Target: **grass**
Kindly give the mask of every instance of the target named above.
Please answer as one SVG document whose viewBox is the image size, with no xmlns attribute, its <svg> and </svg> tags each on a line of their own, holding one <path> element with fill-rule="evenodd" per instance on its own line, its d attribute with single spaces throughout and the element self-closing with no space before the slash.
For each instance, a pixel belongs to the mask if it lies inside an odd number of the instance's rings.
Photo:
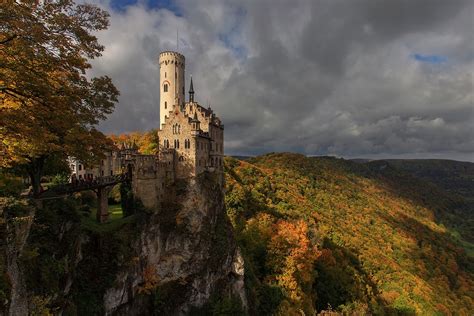
<svg viewBox="0 0 474 316">
<path fill-rule="evenodd" d="M 112 221 L 123 218 L 123 212 L 122 208 L 120 204 L 115 204 L 113 205 L 109 205 L 109 222 L 110 220 Z"/>
<path fill-rule="evenodd" d="M 135 217 L 134 215 L 126 217 L 123 217 L 123 212 L 120 204 L 116 204 L 112 205 L 109 205 L 109 218 L 107 222 L 103 223 L 98 223 L 96 219 L 96 208 L 91 208 L 91 212 L 88 216 L 84 216 L 81 221 L 82 221 L 81 226 L 82 224 L 83 229 L 101 233 L 111 232 L 116 230 L 120 228 L 123 224 L 131 223 L 135 221 Z"/>
<path fill-rule="evenodd" d="M 461 234 L 456 230 L 452 229 L 449 230 L 449 231 L 452 237 L 464 248 L 466 252 L 469 257 L 474 257 L 474 244 L 469 242 L 462 238 Z"/>
</svg>

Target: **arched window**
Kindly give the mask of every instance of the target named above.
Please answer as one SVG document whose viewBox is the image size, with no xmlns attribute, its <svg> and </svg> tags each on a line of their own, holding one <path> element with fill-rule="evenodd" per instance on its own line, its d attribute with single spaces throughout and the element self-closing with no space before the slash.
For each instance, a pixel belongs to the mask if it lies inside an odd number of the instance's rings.
<svg viewBox="0 0 474 316">
<path fill-rule="evenodd" d="M 176 140 L 176 148 L 179 148 L 179 140 Z"/>
<path fill-rule="evenodd" d="M 168 92 L 168 84 L 164 84 L 163 88 L 164 90 L 164 92 Z"/>
<path fill-rule="evenodd" d="M 180 134 L 180 125 L 178 125 L 177 133 Z"/>
<path fill-rule="evenodd" d="M 183 162 L 185 160 L 184 156 L 180 156 L 179 159 L 180 162 Z"/>
<path fill-rule="evenodd" d="M 165 79 L 167 77 L 167 73 L 165 71 Z"/>
<path fill-rule="evenodd" d="M 164 106 L 166 110 L 167 108 L 167 101 L 165 101 Z"/>
</svg>

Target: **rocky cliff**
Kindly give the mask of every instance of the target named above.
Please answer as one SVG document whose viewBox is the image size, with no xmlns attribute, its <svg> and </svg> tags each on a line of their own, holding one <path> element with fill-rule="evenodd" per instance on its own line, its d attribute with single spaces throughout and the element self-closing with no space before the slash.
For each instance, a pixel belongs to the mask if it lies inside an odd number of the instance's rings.
<svg viewBox="0 0 474 316">
<path fill-rule="evenodd" d="M 144 224 L 133 248 L 137 250 L 137 254 L 132 265 L 120 269 L 114 286 L 106 290 L 104 297 L 105 314 L 110 315 L 133 315 L 146 313 L 150 306 L 154 307 L 156 312 L 172 315 L 188 314 L 192 308 L 201 307 L 208 302 L 212 295 L 238 298 L 245 307 L 246 303 L 244 287 L 244 272 L 243 259 L 233 239 L 232 229 L 226 217 L 223 193 L 217 178 L 207 174 L 186 183 L 181 183 L 172 196 L 177 196 L 176 200 L 172 199 L 163 205 L 159 212 L 152 214 Z M 140 294 L 151 292 L 149 288 L 156 288 L 155 297 Z"/>
<path fill-rule="evenodd" d="M 45 312 L 68 315 L 184 315 L 194 312 L 206 313 L 215 308 L 229 308 L 242 311 L 246 308 L 243 259 L 233 237 L 232 229 L 226 216 L 221 175 L 206 173 L 195 179 L 180 182 L 170 186 L 167 199 L 159 209 L 145 211 L 137 202 L 135 215 L 103 225 L 92 222 L 86 208 L 76 206 L 84 203 L 85 197 L 47 202 L 41 210 L 37 210 L 32 223 L 27 220 L 16 233 L 17 248 L 4 247 L 6 262 L 1 266 L 7 278 L 2 281 L 4 300 L 2 308 L 5 314 L 22 315 Z"/>
</svg>

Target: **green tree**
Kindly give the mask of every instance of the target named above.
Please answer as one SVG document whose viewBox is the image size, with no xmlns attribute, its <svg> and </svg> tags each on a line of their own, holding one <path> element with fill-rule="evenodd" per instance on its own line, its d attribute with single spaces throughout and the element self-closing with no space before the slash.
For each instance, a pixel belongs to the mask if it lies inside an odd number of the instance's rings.
<svg viewBox="0 0 474 316">
<path fill-rule="evenodd" d="M 45 162 L 50 155 L 71 155 L 86 163 L 99 158 L 112 143 L 94 127 L 112 112 L 119 93 L 108 76 L 88 78 L 85 72 L 91 67 L 89 60 L 100 56 L 103 49 L 92 32 L 108 28 L 108 13 L 95 6 L 87 4 L 76 4 L 70 0 L 53 1 L 47 0 L 40 2 L 33 0 L 1 2 L 0 7 L 0 105 L 0 167 L 7 167 L 24 164 L 30 177 L 35 195 L 39 192 L 41 179 L 45 166 Z"/>
</svg>

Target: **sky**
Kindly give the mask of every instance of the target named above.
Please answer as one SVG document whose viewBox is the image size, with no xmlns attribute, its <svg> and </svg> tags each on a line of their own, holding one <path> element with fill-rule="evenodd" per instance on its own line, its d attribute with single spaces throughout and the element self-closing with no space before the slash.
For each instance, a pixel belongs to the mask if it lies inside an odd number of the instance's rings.
<svg viewBox="0 0 474 316">
<path fill-rule="evenodd" d="M 310 155 L 333 155 L 348 158 L 438 158 L 474 161 L 474 0 L 388 0 L 384 1 L 368 0 L 341 1 L 337 0 L 223 0 L 91 0 L 110 13 L 110 28 L 96 34 L 105 49 L 103 56 L 93 61 L 92 75 L 109 75 L 121 93 L 115 112 L 99 126 L 105 133 L 121 133 L 159 128 L 159 73 L 157 58 L 160 51 L 177 49 L 176 31 L 179 33 L 178 50 L 186 56 L 186 90 L 192 74 L 196 100 L 203 106 L 211 106 L 225 124 L 225 153 L 229 155 L 256 155 L 268 152 L 290 151 Z"/>
</svg>

